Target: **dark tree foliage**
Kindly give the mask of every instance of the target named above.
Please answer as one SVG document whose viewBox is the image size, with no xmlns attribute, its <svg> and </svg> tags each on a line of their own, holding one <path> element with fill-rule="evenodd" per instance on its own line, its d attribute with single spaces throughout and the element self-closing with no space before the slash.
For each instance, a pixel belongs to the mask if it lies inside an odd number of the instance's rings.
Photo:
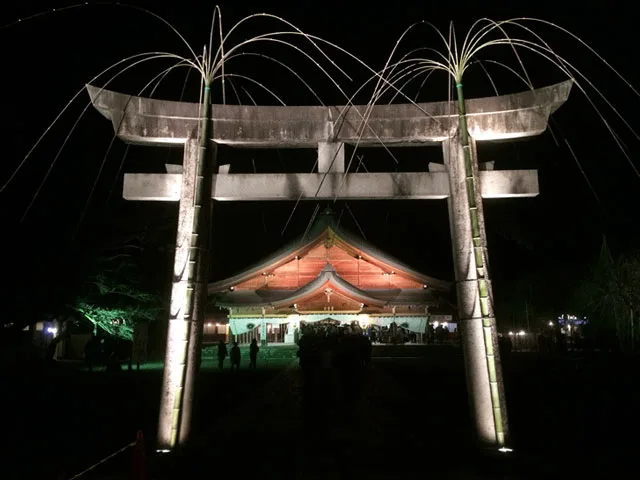
<svg viewBox="0 0 640 480">
<path fill-rule="evenodd" d="M 614 257 L 611 252 L 606 241 L 603 241 L 599 256 L 592 266 L 589 273 L 578 287 L 576 302 L 588 316 L 588 332 L 594 337 L 598 338 L 616 337 L 620 348 L 624 351 L 635 351 L 638 335 L 638 319 L 640 315 L 640 252 L 636 251 L 627 252 Z"/>
</svg>

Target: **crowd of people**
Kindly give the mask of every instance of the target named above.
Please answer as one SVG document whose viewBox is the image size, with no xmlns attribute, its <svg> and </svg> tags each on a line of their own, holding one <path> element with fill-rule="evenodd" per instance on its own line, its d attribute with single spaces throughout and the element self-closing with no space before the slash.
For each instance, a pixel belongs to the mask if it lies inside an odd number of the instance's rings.
<svg viewBox="0 0 640 480">
<path fill-rule="evenodd" d="M 365 332 L 355 321 L 353 324 L 344 326 L 319 324 L 303 326 L 298 344 L 298 350 L 297 354 L 301 369 L 307 374 L 311 373 L 318 369 L 339 367 L 348 369 L 368 365 L 371 359 L 372 342 Z M 227 356 L 233 370 L 239 370 L 241 359 L 241 351 L 237 341 L 233 342 L 229 350 L 222 339 L 218 345 L 217 353 L 218 367 L 223 370 Z M 256 369 L 258 353 L 260 349 L 255 338 L 249 346 L 249 369 Z"/>
<path fill-rule="evenodd" d="M 349 325 L 314 324 L 304 326 L 301 330 L 301 337 L 298 343 L 298 355 L 302 376 L 302 410 L 310 421 L 321 423 L 325 415 L 330 415 L 331 408 L 338 408 L 342 416 L 349 415 L 354 405 L 358 405 L 364 390 L 365 381 L 371 360 L 372 350 L 371 340 L 357 323 Z"/>
<path fill-rule="evenodd" d="M 218 345 L 217 356 L 219 370 L 224 368 L 224 362 L 227 356 L 229 356 L 232 370 L 239 371 L 241 359 L 241 351 L 237 341 L 234 341 L 230 350 L 228 351 L 225 343 L 221 340 Z M 255 338 L 250 342 L 249 351 L 249 357 L 250 361 L 249 366 L 250 369 L 256 369 L 257 365 L 257 357 L 260 349 Z"/>
<path fill-rule="evenodd" d="M 302 335 L 298 343 L 299 348 L 298 355 L 300 362 L 300 366 L 305 374 L 309 374 L 320 368 L 340 368 L 353 369 L 368 365 L 371 360 L 372 343 L 369 336 L 365 335 L 363 329 L 355 322 L 350 325 L 341 326 L 335 325 L 307 325 L 302 328 Z"/>
</svg>

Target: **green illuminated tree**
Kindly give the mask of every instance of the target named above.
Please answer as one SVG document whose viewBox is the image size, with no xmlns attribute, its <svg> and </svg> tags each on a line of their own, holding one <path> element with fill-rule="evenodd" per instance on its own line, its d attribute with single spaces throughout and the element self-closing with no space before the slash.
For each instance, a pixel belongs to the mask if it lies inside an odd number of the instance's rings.
<svg viewBox="0 0 640 480">
<path fill-rule="evenodd" d="M 155 320 L 161 309 L 160 299 L 155 295 L 147 291 L 141 284 L 136 265 L 132 261 L 130 255 L 124 254 L 119 254 L 109 258 L 100 258 L 96 263 L 95 273 L 89 276 L 83 287 L 82 293 L 69 305 L 75 312 L 79 313 L 83 320 L 91 323 L 95 334 L 100 330 L 109 335 L 126 340 L 132 340 L 135 325 L 141 322 L 149 322 Z"/>
</svg>

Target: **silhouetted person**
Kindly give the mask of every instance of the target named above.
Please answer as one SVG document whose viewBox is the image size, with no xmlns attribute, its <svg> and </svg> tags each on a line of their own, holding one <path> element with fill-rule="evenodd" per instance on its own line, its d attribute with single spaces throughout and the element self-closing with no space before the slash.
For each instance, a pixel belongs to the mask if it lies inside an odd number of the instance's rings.
<svg viewBox="0 0 640 480">
<path fill-rule="evenodd" d="M 433 324 L 429 324 L 427 332 L 427 343 L 430 344 L 434 344 L 435 342 L 435 330 Z"/>
<path fill-rule="evenodd" d="M 370 336 L 371 342 L 374 343 L 378 340 L 378 334 L 377 329 L 376 329 L 372 327 L 371 329 Z"/>
<path fill-rule="evenodd" d="M 232 349 L 231 347 L 230 356 L 232 372 L 234 369 L 239 372 L 241 358 L 241 354 L 239 346 L 237 341 L 234 341 Z"/>
<path fill-rule="evenodd" d="M 113 373 L 120 372 L 122 369 L 115 352 L 112 352 L 107 363 L 106 371 L 109 373 Z"/>
<path fill-rule="evenodd" d="M 371 362 L 372 350 L 372 344 L 369 338 L 365 336 L 359 336 L 360 346 L 360 352 L 362 361 L 364 366 L 368 366 Z"/>
<path fill-rule="evenodd" d="M 260 349 L 257 344 L 257 340 L 254 338 L 251 342 L 249 350 L 250 363 L 249 366 L 250 369 L 256 369 L 257 363 L 257 355 Z"/>
<path fill-rule="evenodd" d="M 314 374 L 320 365 L 320 354 L 317 335 L 311 331 L 308 327 L 303 334 L 303 335 L 298 343 L 299 348 L 297 355 L 299 358 L 299 363 L 305 377 L 305 383 L 308 378 Z"/>
<path fill-rule="evenodd" d="M 444 327 L 440 324 L 435 330 L 436 341 L 438 344 L 442 344 L 444 340 Z"/>
<path fill-rule="evenodd" d="M 222 370 L 224 365 L 224 361 L 228 354 L 227 348 L 224 342 L 225 341 L 220 340 L 218 346 L 217 356 L 219 369 Z"/>
<path fill-rule="evenodd" d="M 85 345 L 84 352 L 84 356 L 85 364 L 87 367 L 89 372 L 93 372 L 93 367 L 96 360 L 96 345 L 98 342 L 98 340 L 94 334 L 92 333 L 89 339 Z"/>
<path fill-rule="evenodd" d="M 567 340 L 566 335 L 558 331 L 557 338 L 557 352 L 560 354 L 565 354 L 567 351 Z"/>
</svg>

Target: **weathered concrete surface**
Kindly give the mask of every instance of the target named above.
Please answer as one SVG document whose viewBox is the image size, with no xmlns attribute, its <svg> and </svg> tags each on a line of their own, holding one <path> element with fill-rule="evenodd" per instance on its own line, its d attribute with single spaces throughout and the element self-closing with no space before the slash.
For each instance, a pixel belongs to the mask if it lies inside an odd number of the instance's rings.
<svg viewBox="0 0 640 480">
<path fill-rule="evenodd" d="M 211 146 L 207 155 L 201 159 L 201 148 L 197 139 L 191 139 L 185 143 L 183 166 L 186 175 L 179 175 L 180 189 L 178 223 L 174 261 L 167 341 L 161 398 L 158 433 L 158 449 L 170 449 L 186 443 L 190 434 L 195 381 L 199 366 L 201 347 L 201 336 L 203 327 L 207 294 L 211 214 L 211 201 L 207 198 L 199 205 L 197 199 L 198 181 L 206 191 L 212 189 L 211 181 L 215 163 L 216 145 Z M 200 159 L 204 164 L 199 167 Z"/>
<path fill-rule="evenodd" d="M 332 173 L 345 173 L 345 151 L 344 144 L 338 143 L 320 142 L 318 145 L 318 162 L 317 171 L 321 173 L 331 172 Z"/>
<path fill-rule="evenodd" d="M 391 173 L 368 173 L 328 174 L 313 173 L 309 174 L 240 174 L 216 175 L 213 180 L 215 196 L 213 198 L 218 201 L 258 201 L 330 199 L 370 200 L 381 199 L 400 199 L 411 200 L 442 199 L 449 196 L 450 189 L 447 171 L 433 172 Z M 480 171 L 481 192 L 483 198 L 508 198 L 533 197 L 539 194 L 537 171 L 533 170 Z M 145 201 L 179 201 L 182 182 L 182 174 L 125 174 L 123 190 L 123 197 L 128 200 Z"/>
<path fill-rule="evenodd" d="M 482 261 L 484 266 L 484 276 L 488 292 L 488 314 L 483 318 L 478 280 L 478 272 L 475 254 L 469 199 L 467 193 L 468 186 L 465 170 L 464 152 L 459 139 L 456 135 L 450 140 L 443 143 L 444 159 L 448 170 L 451 193 L 448 202 L 459 320 L 461 325 L 461 342 L 463 347 L 469 400 L 476 431 L 480 444 L 486 447 L 498 447 L 504 445 L 504 438 L 508 437 L 508 426 L 494 312 L 482 202 L 481 188 L 477 188 L 472 192 L 475 197 L 479 222 Z M 475 144 L 471 138 L 471 145 L 473 172 L 474 177 L 482 179 L 483 175 L 498 173 L 494 171 L 478 171 Z M 495 362 L 497 368 L 493 372 L 489 365 L 489 355 Z"/>
<path fill-rule="evenodd" d="M 181 186 L 184 194 L 180 200 L 172 285 L 167 342 L 165 356 L 158 431 L 158 448 L 172 449 L 179 429 L 183 394 L 184 379 L 187 374 L 188 349 L 191 331 L 191 319 L 185 317 L 187 290 L 188 292 L 189 253 L 191 237 L 191 231 L 195 213 L 194 207 L 196 160 L 198 153 L 198 144 L 194 141 L 190 141 L 185 144 L 184 161 L 185 175 L 180 177 L 180 181 L 186 182 Z"/>
<path fill-rule="evenodd" d="M 345 107 L 341 106 L 254 106 L 214 105 L 213 110 L 213 142 L 248 147 L 279 147 L 316 148 L 320 142 L 358 142 L 360 146 L 431 144 L 441 142 L 455 134 L 458 123 L 457 110 L 453 102 L 434 102 L 418 104 L 401 104 Z M 119 137 L 126 142 L 137 144 L 181 144 L 198 129 L 199 104 L 169 101 L 132 96 L 87 85 L 88 92 L 95 108 L 111 121 Z M 510 95 L 466 100 L 469 132 L 477 141 L 499 140 L 537 135 L 546 129 L 548 118 L 568 97 L 572 84 L 570 80 L 552 86 Z M 363 125 L 365 114 L 368 121 Z"/>
</svg>

